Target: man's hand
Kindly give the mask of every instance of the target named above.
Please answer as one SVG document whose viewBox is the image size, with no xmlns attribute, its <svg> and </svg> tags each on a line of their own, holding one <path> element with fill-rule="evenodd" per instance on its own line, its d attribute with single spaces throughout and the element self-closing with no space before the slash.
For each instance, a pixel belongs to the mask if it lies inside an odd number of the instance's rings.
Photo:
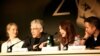
<svg viewBox="0 0 100 56">
<path fill-rule="evenodd" d="M 84 45 L 86 40 L 90 37 L 90 34 L 86 31 L 85 30 L 85 35 L 84 36 L 80 42 L 80 45 Z"/>
<path fill-rule="evenodd" d="M 35 48 L 39 45 L 37 44 L 35 45 L 33 45 L 33 49 L 37 49 Z"/>
<path fill-rule="evenodd" d="M 39 48 L 43 48 L 42 47 L 46 46 L 47 42 L 47 41 L 44 42 L 39 45 Z"/>
<path fill-rule="evenodd" d="M 86 30 L 85 33 L 84 38 L 88 39 L 90 36 L 90 35 Z"/>
<path fill-rule="evenodd" d="M 100 46 L 96 46 L 95 49 L 100 49 Z"/>
</svg>

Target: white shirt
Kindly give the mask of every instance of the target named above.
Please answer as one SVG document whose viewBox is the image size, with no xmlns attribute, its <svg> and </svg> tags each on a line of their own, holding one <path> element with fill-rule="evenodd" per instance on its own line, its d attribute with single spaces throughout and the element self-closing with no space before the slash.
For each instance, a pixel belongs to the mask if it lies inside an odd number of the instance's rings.
<svg viewBox="0 0 100 56">
<path fill-rule="evenodd" d="M 8 47 L 14 44 L 15 44 L 14 47 L 13 45 L 12 50 L 16 48 L 21 48 L 24 42 L 22 41 L 18 38 L 15 38 L 11 41 L 9 40 L 5 42 L 1 45 L 1 52 L 7 52 L 7 47 Z M 16 42 L 20 42 L 18 43 Z M 18 44 L 16 44 L 14 43 L 16 43 Z"/>
</svg>

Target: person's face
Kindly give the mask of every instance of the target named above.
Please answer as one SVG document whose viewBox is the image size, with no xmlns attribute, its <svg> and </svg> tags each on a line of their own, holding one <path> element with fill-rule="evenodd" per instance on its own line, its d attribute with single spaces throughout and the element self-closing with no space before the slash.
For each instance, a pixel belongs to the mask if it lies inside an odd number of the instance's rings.
<svg viewBox="0 0 100 56">
<path fill-rule="evenodd" d="M 17 26 L 13 25 L 7 30 L 9 36 L 12 37 L 16 37 L 18 33 L 18 31 Z"/>
<path fill-rule="evenodd" d="M 96 29 L 96 27 L 91 24 L 87 22 L 85 22 L 85 31 L 90 35 L 94 34 L 94 33 Z"/>
<path fill-rule="evenodd" d="M 32 24 L 31 27 L 31 31 L 32 37 L 38 37 L 42 34 L 41 33 L 43 30 L 40 24 Z"/>
<path fill-rule="evenodd" d="M 65 37 L 66 35 L 66 31 L 65 30 L 60 27 L 62 26 L 59 26 L 59 31 L 62 37 Z"/>
</svg>

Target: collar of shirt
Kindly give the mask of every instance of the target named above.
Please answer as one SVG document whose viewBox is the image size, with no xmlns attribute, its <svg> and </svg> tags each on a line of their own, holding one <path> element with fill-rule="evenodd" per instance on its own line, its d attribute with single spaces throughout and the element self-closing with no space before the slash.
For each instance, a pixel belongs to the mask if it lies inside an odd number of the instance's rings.
<svg viewBox="0 0 100 56">
<path fill-rule="evenodd" d="M 18 38 L 14 38 L 12 41 L 10 40 L 7 41 L 8 45 L 9 46 L 14 44 L 20 41 L 20 39 Z"/>
</svg>

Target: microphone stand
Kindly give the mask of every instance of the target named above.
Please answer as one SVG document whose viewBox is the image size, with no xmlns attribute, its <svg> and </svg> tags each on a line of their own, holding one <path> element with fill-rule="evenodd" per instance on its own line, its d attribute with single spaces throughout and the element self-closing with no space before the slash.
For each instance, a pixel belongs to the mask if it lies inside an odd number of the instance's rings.
<svg viewBox="0 0 100 56">
<path fill-rule="evenodd" d="M 7 48 L 7 52 L 12 52 L 12 47 L 20 42 L 22 41 L 20 41 L 8 47 Z"/>
</svg>

